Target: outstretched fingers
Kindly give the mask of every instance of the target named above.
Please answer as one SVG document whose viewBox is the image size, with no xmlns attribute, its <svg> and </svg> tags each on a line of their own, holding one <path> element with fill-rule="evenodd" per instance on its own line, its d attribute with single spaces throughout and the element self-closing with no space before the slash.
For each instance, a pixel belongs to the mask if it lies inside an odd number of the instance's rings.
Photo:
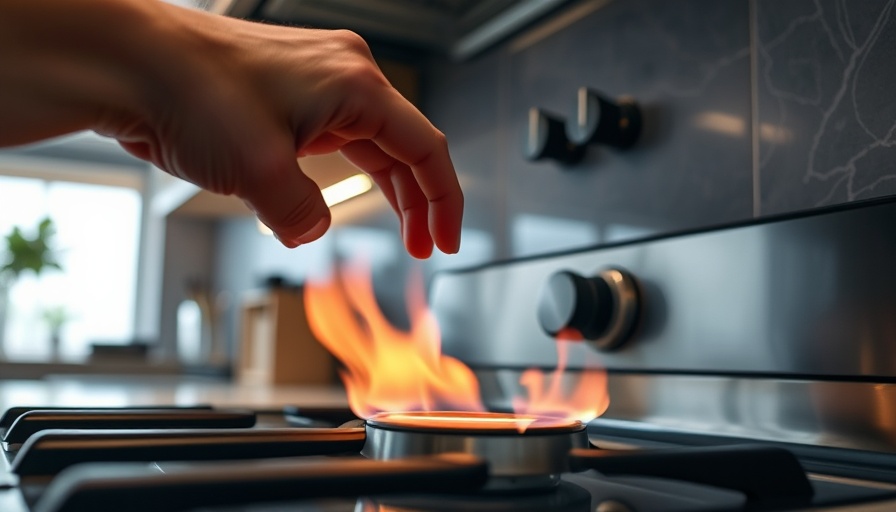
<svg viewBox="0 0 896 512">
<path fill-rule="evenodd" d="M 387 93 L 375 98 L 368 98 L 367 111 L 340 135 L 351 140 L 370 139 L 385 155 L 377 158 L 391 157 L 396 163 L 389 175 L 398 197 L 417 202 L 416 193 L 421 192 L 427 204 L 427 215 L 428 231 L 437 246 L 445 253 L 455 253 L 459 250 L 464 198 L 448 150 L 446 139 L 418 110 L 393 89 L 386 89 Z M 403 217 L 406 225 L 412 218 L 416 223 L 417 215 L 422 209 L 414 202 L 414 211 L 405 213 Z M 354 162 L 369 172 L 384 169 L 387 165 L 373 165 Z M 369 157 L 374 151 L 368 147 L 362 152 Z M 416 227 L 405 226 L 409 229 L 416 235 Z M 405 166 L 410 173 L 404 172 Z"/>
<path fill-rule="evenodd" d="M 433 248 L 433 241 L 428 225 L 429 203 L 408 166 L 396 160 L 384 152 L 370 140 L 357 140 L 344 145 L 341 150 L 346 158 L 371 176 L 398 215 L 401 222 L 404 244 L 411 255 L 418 258 L 426 258 L 431 255 Z"/>
</svg>

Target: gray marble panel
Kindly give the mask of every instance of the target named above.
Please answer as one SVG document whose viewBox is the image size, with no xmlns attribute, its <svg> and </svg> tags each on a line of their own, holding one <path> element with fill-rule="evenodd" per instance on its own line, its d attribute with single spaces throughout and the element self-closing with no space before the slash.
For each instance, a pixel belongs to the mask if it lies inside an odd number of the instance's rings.
<svg viewBox="0 0 896 512">
<path fill-rule="evenodd" d="M 887 195 L 896 193 L 896 67 L 892 58 L 896 51 L 896 19 L 893 0 L 844 1 L 840 0 L 756 0 L 756 41 L 761 214 L 778 213 Z"/>
<path fill-rule="evenodd" d="M 749 3 L 711 0 L 632 0 L 609 2 L 593 0 L 574 3 L 557 15 L 506 44 L 502 92 L 502 153 L 507 185 L 508 227 L 513 255 L 527 255 L 748 218 L 752 215 L 751 122 Z M 527 162 L 522 155 L 528 108 L 537 106 L 565 116 L 573 115 L 577 87 L 590 86 L 612 97 L 630 95 L 642 104 L 646 115 L 643 140 L 627 153 L 592 147 L 584 161 L 568 169 L 551 162 Z"/>
</svg>

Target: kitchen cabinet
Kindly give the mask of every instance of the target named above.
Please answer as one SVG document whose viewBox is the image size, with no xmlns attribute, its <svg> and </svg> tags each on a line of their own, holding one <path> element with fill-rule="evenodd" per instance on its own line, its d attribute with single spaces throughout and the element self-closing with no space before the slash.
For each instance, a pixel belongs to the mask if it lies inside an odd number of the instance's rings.
<svg viewBox="0 0 896 512">
<path fill-rule="evenodd" d="M 314 336 L 306 318 L 302 292 L 301 288 L 274 287 L 261 294 L 247 297 L 243 302 L 242 313 L 242 332 L 237 377 L 240 384 L 311 384 L 326 385 L 335 382 L 335 363 L 333 358 Z"/>
</svg>

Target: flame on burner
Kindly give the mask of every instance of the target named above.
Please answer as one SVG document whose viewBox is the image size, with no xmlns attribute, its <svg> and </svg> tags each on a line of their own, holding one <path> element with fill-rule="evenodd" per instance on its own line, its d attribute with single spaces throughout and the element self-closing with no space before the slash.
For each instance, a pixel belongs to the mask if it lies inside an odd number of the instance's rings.
<svg viewBox="0 0 896 512">
<path fill-rule="evenodd" d="M 305 287 L 305 307 L 310 326 L 316 337 L 345 366 L 340 375 L 345 385 L 351 410 L 362 419 L 383 412 L 429 411 L 484 411 L 477 380 L 472 370 L 457 359 L 442 354 L 440 334 L 435 317 L 426 305 L 420 272 L 412 275 L 406 290 L 411 328 L 405 332 L 392 326 L 383 315 L 376 302 L 369 268 L 356 265 L 344 270 L 339 276 L 321 281 L 309 281 Z M 567 353 L 566 342 L 558 343 L 558 367 L 547 380 L 540 370 L 530 369 L 523 373 L 520 383 L 527 390 L 528 398 L 517 397 L 513 404 L 517 413 L 589 421 L 605 411 L 608 405 L 605 371 L 601 370 L 584 371 L 573 391 L 567 393 L 563 385 Z M 521 433 L 531 421 L 521 421 L 518 427 Z"/>
<path fill-rule="evenodd" d="M 609 395 L 607 391 L 607 379 L 605 370 L 589 369 L 583 370 L 575 387 L 570 393 L 566 392 L 563 380 L 568 354 L 570 341 L 556 340 L 558 351 L 558 366 L 546 381 L 544 373 L 536 369 L 528 369 L 521 375 L 520 382 L 527 390 L 528 398 L 516 397 L 513 402 L 514 411 L 519 414 L 534 414 L 580 420 L 585 423 L 603 414 L 609 406 Z"/>
</svg>

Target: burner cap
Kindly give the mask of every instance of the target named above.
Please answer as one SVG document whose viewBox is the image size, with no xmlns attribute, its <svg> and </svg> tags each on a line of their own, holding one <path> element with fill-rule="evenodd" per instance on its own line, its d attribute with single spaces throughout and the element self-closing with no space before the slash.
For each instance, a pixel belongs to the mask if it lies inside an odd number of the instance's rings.
<svg viewBox="0 0 896 512">
<path fill-rule="evenodd" d="M 477 412 L 438 411 L 436 412 L 388 412 L 375 415 L 367 420 L 367 424 L 374 427 L 394 430 L 440 432 L 445 433 L 508 434 L 549 434 L 581 431 L 584 427 L 580 421 L 539 415 L 525 414 Z"/>
<path fill-rule="evenodd" d="M 562 472 L 568 470 L 568 451 L 573 448 L 589 446 L 585 426 L 578 420 L 568 420 L 547 416 L 492 413 L 442 411 L 438 412 L 394 412 L 377 414 L 366 421 L 366 441 L 361 453 L 370 458 L 386 460 L 451 453 L 466 453 L 488 460 L 490 468 L 490 480 L 483 490 L 500 492 L 525 490 L 529 492 L 549 491 L 557 486 Z"/>
</svg>

